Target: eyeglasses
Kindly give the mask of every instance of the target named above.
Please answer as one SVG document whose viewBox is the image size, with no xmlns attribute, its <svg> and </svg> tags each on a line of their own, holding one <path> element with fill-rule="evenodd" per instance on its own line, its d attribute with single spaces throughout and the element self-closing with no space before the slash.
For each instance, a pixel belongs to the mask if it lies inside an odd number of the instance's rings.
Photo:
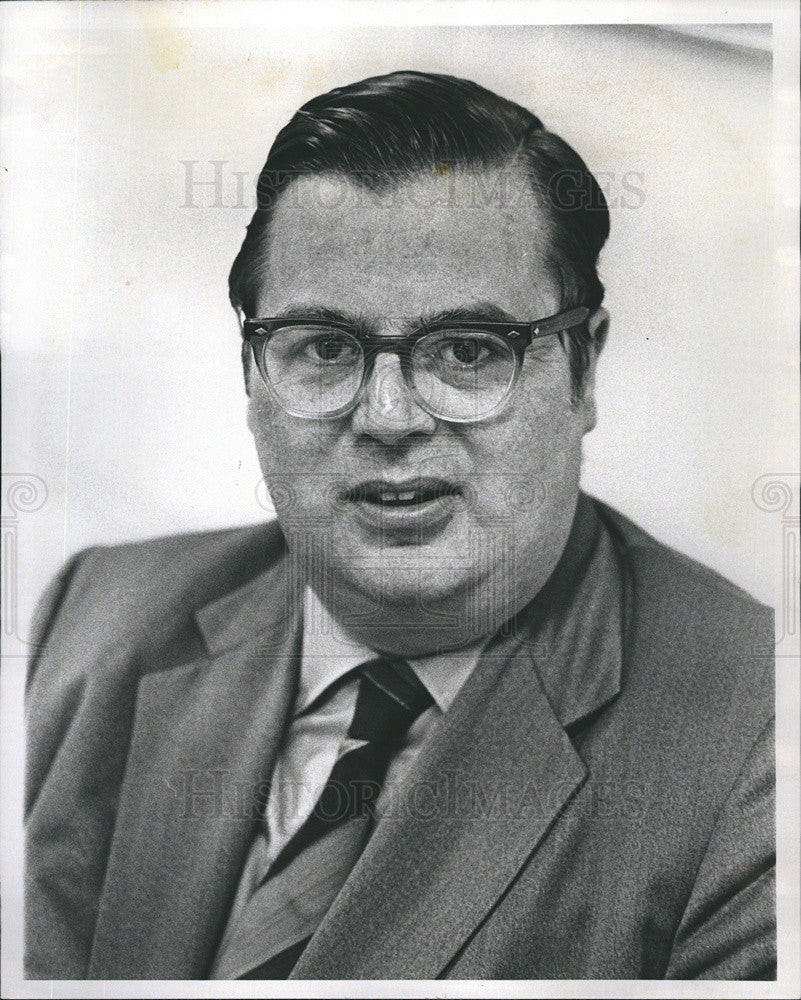
<svg viewBox="0 0 801 1000">
<path fill-rule="evenodd" d="M 392 352 L 399 357 L 403 378 L 414 401 L 432 416 L 455 423 L 472 423 L 489 418 L 504 404 L 518 379 L 527 347 L 536 339 L 567 331 L 584 323 L 591 312 L 587 307 L 578 307 L 534 322 L 438 322 L 406 336 L 362 335 L 347 323 L 315 318 L 257 318 L 244 320 L 243 334 L 252 349 L 259 373 L 279 404 L 292 416 L 308 419 L 333 419 L 346 415 L 358 405 L 379 353 Z"/>
</svg>

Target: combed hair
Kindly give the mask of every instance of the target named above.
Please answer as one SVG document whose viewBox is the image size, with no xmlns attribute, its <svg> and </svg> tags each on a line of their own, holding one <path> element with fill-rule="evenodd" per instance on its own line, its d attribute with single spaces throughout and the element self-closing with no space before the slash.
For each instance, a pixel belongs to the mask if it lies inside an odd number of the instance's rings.
<svg viewBox="0 0 801 1000">
<path fill-rule="evenodd" d="M 548 261 L 560 292 L 562 311 L 582 304 L 594 311 L 603 301 L 604 289 L 597 272 L 598 257 L 609 233 L 609 213 L 604 193 L 579 155 L 562 138 L 546 130 L 539 118 L 526 109 L 470 81 L 445 75 L 403 71 L 360 81 L 313 98 L 299 109 L 275 139 L 257 183 L 257 207 L 229 276 L 230 300 L 248 316 L 253 316 L 264 265 L 269 226 L 278 197 L 293 180 L 306 175 L 335 173 L 377 192 L 443 166 L 469 171 L 521 165 L 549 225 Z M 574 397 L 579 397 L 589 360 L 590 336 L 585 323 L 569 333 L 571 374 Z"/>
</svg>

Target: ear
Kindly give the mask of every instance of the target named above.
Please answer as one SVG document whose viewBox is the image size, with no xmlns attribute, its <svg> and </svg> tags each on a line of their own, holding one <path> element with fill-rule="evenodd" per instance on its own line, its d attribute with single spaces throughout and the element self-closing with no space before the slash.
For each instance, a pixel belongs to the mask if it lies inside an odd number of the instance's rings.
<svg viewBox="0 0 801 1000">
<path fill-rule="evenodd" d="M 251 391 L 251 379 L 258 376 L 252 350 L 249 344 L 243 341 L 241 354 L 245 389 L 247 395 L 246 422 L 251 434 L 256 434 L 259 420 L 257 412 L 259 407 L 258 395 Z"/>
<path fill-rule="evenodd" d="M 250 396 L 250 380 L 253 363 L 252 351 L 248 343 L 242 338 L 241 357 L 246 395 Z M 245 317 L 241 307 L 234 306 L 239 326 L 240 334 L 243 338 L 244 330 L 244 321 Z"/>
<path fill-rule="evenodd" d="M 242 340 L 241 357 L 245 390 L 248 397 L 250 397 L 250 380 L 253 364 L 253 355 L 249 344 Z"/>
<path fill-rule="evenodd" d="M 609 315 L 604 308 L 600 307 L 588 318 L 587 323 L 590 339 L 588 365 L 583 378 L 581 397 L 577 403 L 577 408 L 582 415 L 584 424 L 583 433 L 587 433 L 595 427 L 597 420 L 597 414 L 595 396 L 595 377 L 598 358 L 607 338 L 609 327 Z"/>
</svg>

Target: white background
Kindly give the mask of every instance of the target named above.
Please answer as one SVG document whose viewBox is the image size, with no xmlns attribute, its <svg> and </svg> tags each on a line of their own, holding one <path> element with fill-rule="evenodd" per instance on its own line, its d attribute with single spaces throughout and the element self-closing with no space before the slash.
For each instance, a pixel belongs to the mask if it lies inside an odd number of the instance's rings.
<svg viewBox="0 0 801 1000">
<path fill-rule="evenodd" d="M 586 440 L 584 485 L 661 539 L 712 566 L 770 605 L 788 600 L 777 517 L 754 500 L 766 479 L 797 473 L 797 157 L 796 90 L 779 87 L 770 70 L 776 32 L 763 22 L 782 9 L 796 31 L 792 4 L 683 4 L 627 4 L 346 4 L 195 3 L 5 4 L 2 16 L 2 289 L 5 636 L 18 653 L 38 594 L 66 556 L 84 546 L 252 522 L 269 516 L 254 450 L 247 431 L 236 321 L 227 301 L 227 273 L 251 215 L 253 186 L 274 135 L 301 103 L 324 90 L 370 75 L 406 68 L 464 75 L 528 107 L 575 147 L 603 182 L 612 203 L 612 232 L 600 265 L 613 325 L 599 371 L 600 424 Z M 559 15 L 594 20 L 666 21 L 666 25 L 488 25 L 489 20 L 547 20 Z M 188 207 L 184 161 L 195 161 L 194 179 L 214 179 L 213 161 L 222 161 L 222 206 L 212 186 L 194 188 Z M 8 510 L 9 488 L 28 477 L 38 491 L 30 511 Z M 724 995 L 776 995 L 752 985 L 743 992 L 728 984 Z M 685 18 L 730 22 L 707 28 L 674 24 Z M 247 207 L 237 207 L 240 182 Z"/>
</svg>

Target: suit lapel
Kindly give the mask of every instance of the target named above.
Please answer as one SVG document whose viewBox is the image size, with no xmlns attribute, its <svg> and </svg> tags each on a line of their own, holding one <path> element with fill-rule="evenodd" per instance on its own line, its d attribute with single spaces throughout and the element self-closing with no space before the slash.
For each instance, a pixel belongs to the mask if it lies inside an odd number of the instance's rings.
<svg viewBox="0 0 801 1000">
<path fill-rule="evenodd" d="M 528 655 L 520 649 L 507 663 L 501 658 L 485 659 L 461 692 L 416 761 L 394 809 L 383 818 L 360 861 L 293 972 L 293 978 L 436 978 L 514 877 L 585 776 L 584 768 L 548 703 Z"/>
<path fill-rule="evenodd" d="M 285 577 L 286 559 L 269 572 L 200 611 L 195 618 L 208 648 L 189 663 L 144 674 L 140 682 L 132 742 L 99 912 L 89 972 L 89 978 L 196 978 L 205 976 L 232 899 L 252 835 L 259 801 L 263 800 L 288 711 L 295 696 L 300 603 Z"/>
</svg>

